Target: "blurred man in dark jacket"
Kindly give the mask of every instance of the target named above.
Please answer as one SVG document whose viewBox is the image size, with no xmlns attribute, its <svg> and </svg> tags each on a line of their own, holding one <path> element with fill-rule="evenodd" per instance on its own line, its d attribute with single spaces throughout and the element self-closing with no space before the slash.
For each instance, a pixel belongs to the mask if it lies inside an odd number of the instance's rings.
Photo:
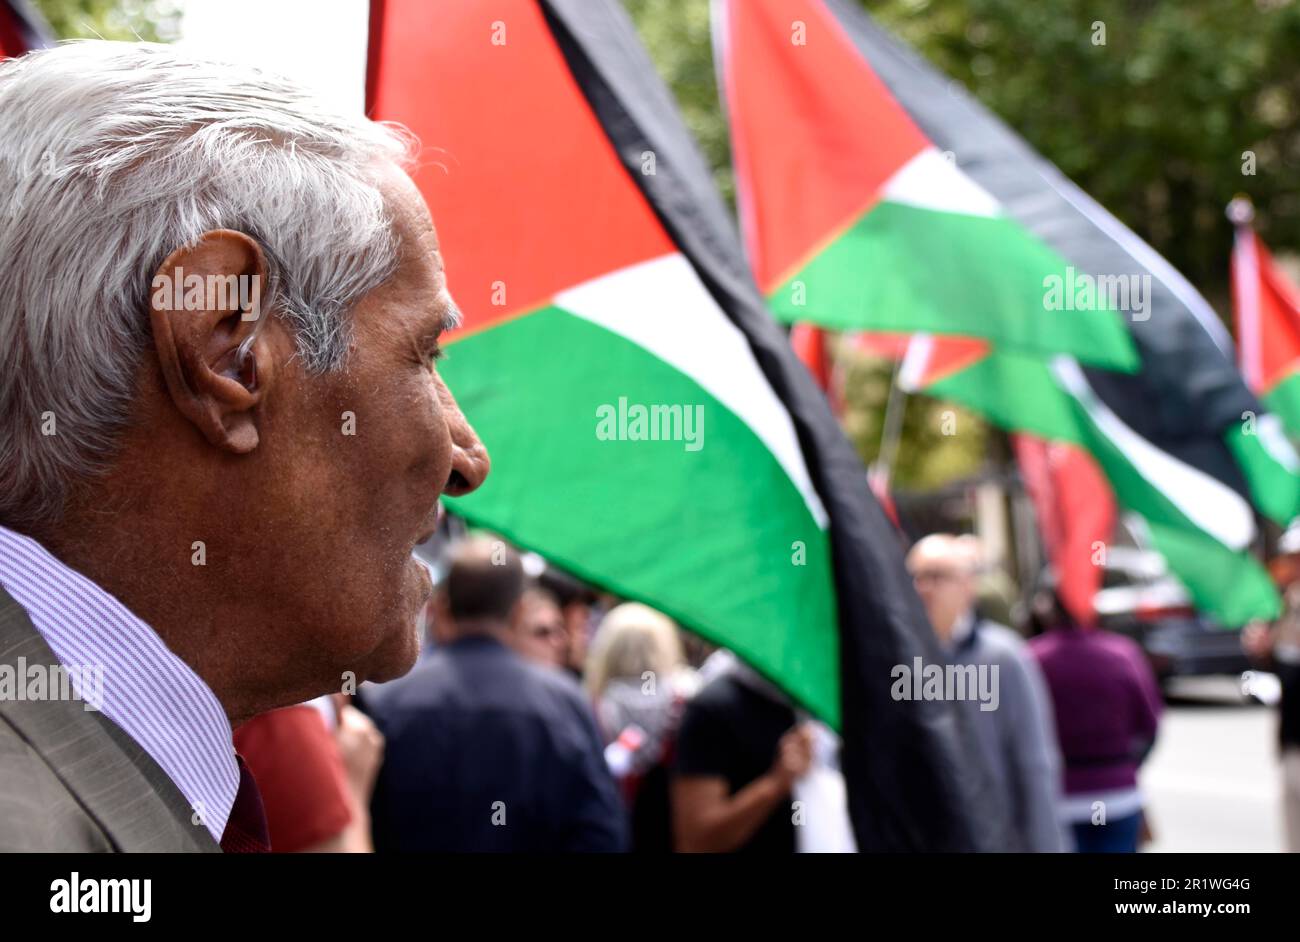
<svg viewBox="0 0 1300 942">
<path fill-rule="evenodd" d="M 388 743 L 371 806 L 376 851 L 621 851 L 626 849 L 626 816 L 606 764 L 591 710 L 575 684 L 564 674 L 529 663 L 511 649 L 512 632 L 518 629 L 517 609 L 524 590 L 524 575 L 518 556 L 501 541 L 480 537 L 462 542 L 454 551 L 434 627 L 438 648 L 406 678 L 367 692 L 365 701 Z"/>
</svg>

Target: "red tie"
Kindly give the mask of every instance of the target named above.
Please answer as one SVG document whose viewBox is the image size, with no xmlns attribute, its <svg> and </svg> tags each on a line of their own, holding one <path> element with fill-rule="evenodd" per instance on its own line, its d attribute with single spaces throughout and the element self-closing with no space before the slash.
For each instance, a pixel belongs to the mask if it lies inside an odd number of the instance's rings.
<svg viewBox="0 0 1300 942">
<path fill-rule="evenodd" d="M 219 845 L 225 853 L 269 853 L 271 849 L 267 823 L 263 803 L 255 780 L 241 756 L 236 755 L 240 773 L 240 781 L 236 797 Z"/>
</svg>

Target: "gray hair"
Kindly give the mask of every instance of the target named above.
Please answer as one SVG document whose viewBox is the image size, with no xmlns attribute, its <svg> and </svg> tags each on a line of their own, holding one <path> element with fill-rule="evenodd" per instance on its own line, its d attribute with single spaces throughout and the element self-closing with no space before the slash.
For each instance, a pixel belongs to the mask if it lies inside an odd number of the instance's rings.
<svg viewBox="0 0 1300 942">
<path fill-rule="evenodd" d="M 351 306 L 393 274 L 400 250 L 376 175 L 384 161 L 410 166 L 414 139 L 398 126 L 335 114 L 290 81 L 249 67 L 198 59 L 167 46 L 87 40 L 63 45 L 0 63 L 0 522 L 22 526 L 56 521 L 74 484 L 104 469 L 129 418 L 134 381 L 149 338 L 150 280 L 168 255 L 215 229 L 239 230 L 260 242 L 269 266 L 260 309 L 285 320 L 295 332 L 298 357 L 315 374 L 341 367 L 348 347 Z"/>
</svg>

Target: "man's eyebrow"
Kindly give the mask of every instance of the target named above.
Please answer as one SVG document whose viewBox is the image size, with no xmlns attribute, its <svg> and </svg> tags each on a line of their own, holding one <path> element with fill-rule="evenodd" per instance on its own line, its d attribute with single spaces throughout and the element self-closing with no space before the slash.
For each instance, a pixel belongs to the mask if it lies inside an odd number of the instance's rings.
<svg viewBox="0 0 1300 942">
<path fill-rule="evenodd" d="M 453 299 L 449 297 L 443 309 L 438 328 L 439 331 L 451 331 L 461 326 L 463 322 L 463 314 Z"/>
</svg>

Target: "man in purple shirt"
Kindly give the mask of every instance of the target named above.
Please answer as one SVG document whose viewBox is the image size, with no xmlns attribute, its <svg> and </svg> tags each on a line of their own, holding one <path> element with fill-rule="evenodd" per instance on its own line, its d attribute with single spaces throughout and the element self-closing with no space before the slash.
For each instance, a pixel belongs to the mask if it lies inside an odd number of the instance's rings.
<svg viewBox="0 0 1300 942">
<path fill-rule="evenodd" d="M 1081 627 L 1067 615 L 1055 596 L 1045 593 L 1035 602 L 1045 621 L 1055 627 L 1029 641 L 1029 648 L 1043 670 L 1053 702 L 1060 747 L 1065 766 L 1063 815 L 1072 828 L 1079 852 L 1136 852 L 1141 821 L 1142 800 L 1137 781 L 1137 769 L 1154 744 L 1163 703 L 1154 675 L 1139 646 L 1127 637 L 1099 629 Z"/>
<path fill-rule="evenodd" d="M 472 492 L 488 473 L 488 456 L 435 370 L 440 334 L 457 323 L 430 214 L 403 168 L 411 159 L 410 141 L 390 127 L 330 112 L 296 85 L 243 65 L 223 65 L 150 44 L 86 42 L 42 50 L 0 64 L 0 505 L 0 850 L 264 850 L 260 801 L 231 744 L 231 727 L 261 712 L 406 673 L 417 654 L 415 619 L 432 586 L 410 551 L 436 528 L 439 495 Z"/>
</svg>

